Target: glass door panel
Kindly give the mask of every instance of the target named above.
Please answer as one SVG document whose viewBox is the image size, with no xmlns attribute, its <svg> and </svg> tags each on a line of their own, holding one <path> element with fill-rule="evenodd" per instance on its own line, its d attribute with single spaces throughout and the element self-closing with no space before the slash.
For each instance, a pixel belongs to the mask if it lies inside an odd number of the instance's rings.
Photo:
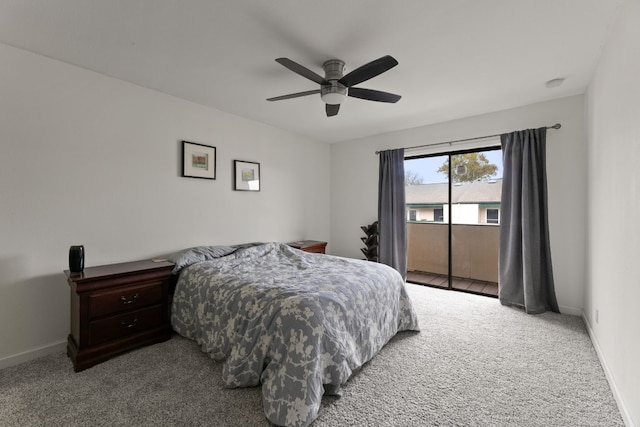
<svg viewBox="0 0 640 427">
<path fill-rule="evenodd" d="M 499 224 L 495 219 L 499 216 L 501 193 L 501 150 L 474 152 L 451 155 L 452 172 L 451 215 L 451 287 L 455 289 L 492 295 L 497 295 L 498 270 Z"/>
<path fill-rule="evenodd" d="M 408 280 L 412 282 L 447 288 L 449 284 L 449 258 L 448 215 L 449 209 L 448 172 L 442 168 L 448 162 L 448 155 L 405 160 L 405 183 L 407 211 L 407 233 L 408 255 L 407 262 Z"/>
</svg>

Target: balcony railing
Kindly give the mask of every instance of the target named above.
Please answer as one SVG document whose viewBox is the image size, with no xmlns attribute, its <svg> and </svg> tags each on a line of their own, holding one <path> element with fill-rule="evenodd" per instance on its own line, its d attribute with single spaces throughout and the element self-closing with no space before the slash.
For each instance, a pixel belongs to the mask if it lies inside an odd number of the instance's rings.
<svg viewBox="0 0 640 427">
<path fill-rule="evenodd" d="M 486 224 L 474 225 L 452 224 L 452 276 L 454 280 L 454 287 L 466 286 L 471 290 L 484 293 L 497 294 L 499 237 L 499 226 Z M 423 222 L 407 222 L 407 234 L 408 252 L 407 267 L 410 276 L 421 273 L 444 277 L 441 281 L 445 281 L 448 274 L 448 225 L 443 223 Z"/>
</svg>

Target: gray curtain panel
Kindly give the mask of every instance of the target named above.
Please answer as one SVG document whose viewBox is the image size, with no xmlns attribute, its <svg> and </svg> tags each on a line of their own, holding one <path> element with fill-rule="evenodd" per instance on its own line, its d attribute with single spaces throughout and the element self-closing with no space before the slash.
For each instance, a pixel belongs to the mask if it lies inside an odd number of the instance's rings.
<svg viewBox="0 0 640 427">
<path fill-rule="evenodd" d="M 378 252 L 379 262 L 390 266 L 397 270 L 406 281 L 407 265 L 407 245 L 405 207 L 404 158 L 404 149 L 380 151 L 379 156 L 379 181 L 378 204 Z"/>
<path fill-rule="evenodd" d="M 549 238 L 547 204 L 546 163 L 546 127 L 515 132 L 501 135 L 501 142 L 503 153 L 503 180 L 501 210 L 499 265 L 499 299 L 502 304 L 521 307 L 530 315 L 550 311 L 559 312 L 555 294 Z"/>
</svg>

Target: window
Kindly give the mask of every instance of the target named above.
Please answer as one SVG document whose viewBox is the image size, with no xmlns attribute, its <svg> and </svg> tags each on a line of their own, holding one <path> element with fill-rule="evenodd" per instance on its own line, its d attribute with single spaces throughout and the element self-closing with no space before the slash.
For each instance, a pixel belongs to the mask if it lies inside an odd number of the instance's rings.
<svg viewBox="0 0 640 427">
<path fill-rule="evenodd" d="M 410 210 L 409 211 L 409 221 L 416 221 L 417 219 L 417 210 L 413 209 L 412 209 Z"/>
<path fill-rule="evenodd" d="M 434 221 L 437 222 L 443 222 L 444 218 L 443 208 L 435 208 L 434 211 Z"/>
<path fill-rule="evenodd" d="M 489 224 L 499 224 L 499 209 L 494 208 L 490 208 L 486 210 L 486 222 Z"/>
</svg>

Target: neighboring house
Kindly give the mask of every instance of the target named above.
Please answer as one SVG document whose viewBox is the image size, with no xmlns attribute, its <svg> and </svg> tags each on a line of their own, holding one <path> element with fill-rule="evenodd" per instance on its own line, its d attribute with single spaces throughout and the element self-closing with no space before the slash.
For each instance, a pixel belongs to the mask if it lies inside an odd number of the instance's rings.
<svg viewBox="0 0 640 427">
<path fill-rule="evenodd" d="M 500 207 L 502 179 L 490 179 L 478 181 L 461 183 L 455 183 L 452 188 L 451 205 L 453 222 L 457 224 L 500 224 Z M 430 184 L 406 185 L 405 190 L 407 213 L 407 221 L 414 222 L 449 222 L 449 206 L 448 183 L 434 183 Z"/>
</svg>

